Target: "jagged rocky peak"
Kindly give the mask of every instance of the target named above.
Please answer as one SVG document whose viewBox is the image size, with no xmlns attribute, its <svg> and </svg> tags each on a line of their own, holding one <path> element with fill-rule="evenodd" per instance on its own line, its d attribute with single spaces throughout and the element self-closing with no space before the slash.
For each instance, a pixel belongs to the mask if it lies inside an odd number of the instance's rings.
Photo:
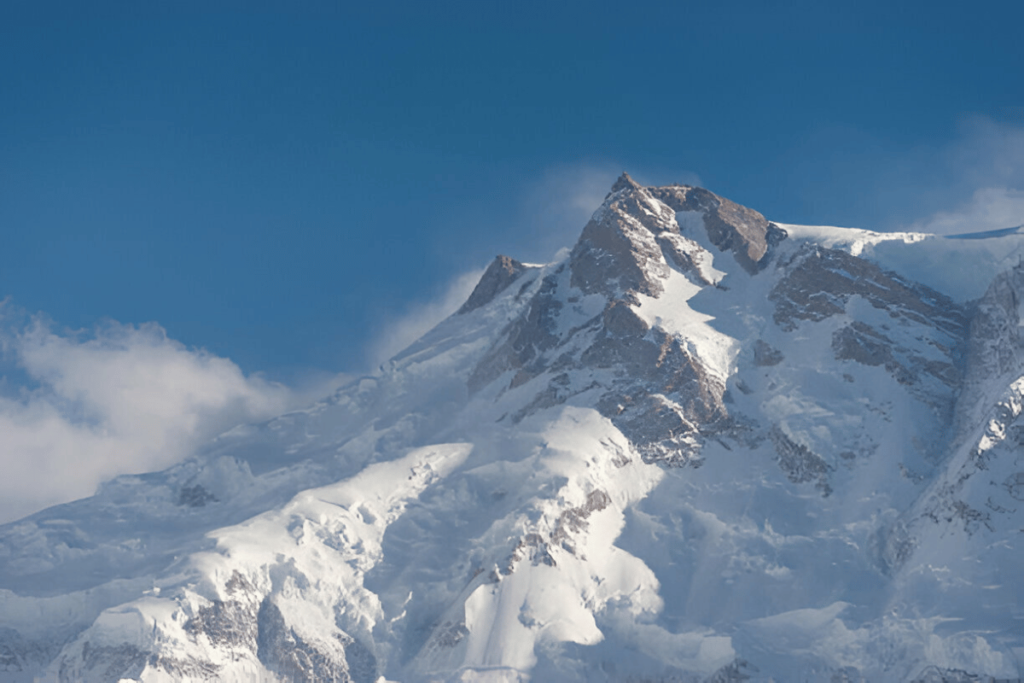
<svg viewBox="0 0 1024 683">
<path fill-rule="evenodd" d="M 464 314 L 487 304 L 519 277 L 528 267 L 509 256 L 499 255 L 491 262 L 470 296 L 457 313 Z"/>
<path fill-rule="evenodd" d="M 699 440 L 699 425 L 720 424 L 729 417 L 722 400 L 725 379 L 708 370 L 705 359 L 671 333 L 640 316 L 644 299 L 660 298 L 680 274 L 698 287 L 711 286 L 722 273 L 711 267 L 713 257 L 697 240 L 682 234 L 674 210 L 624 173 L 586 226 L 567 263 L 557 264 L 529 293 L 521 313 L 509 323 L 468 377 L 468 390 L 472 396 L 491 386 L 499 401 L 506 391 L 533 396 L 509 415 L 512 422 L 584 394 L 598 397 L 596 408 L 633 440 L 644 459 L 684 466 L 692 460 Z M 497 261 L 490 267 L 467 306 L 467 310 L 493 298 L 513 275 L 508 265 Z"/>
<path fill-rule="evenodd" d="M 571 254 L 572 284 L 587 293 L 599 293 L 614 297 L 635 293 L 657 296 L 663 290 L 659 281 L 668 274 L 657 236 L 663 233 L 679 233 L 674 213 L 669 207 L 655 200 L 646 189 L 637 184 L 627 174 L 623 174 L 614 185 L 604 202 L 584 228 Z"/>
<path fill-rule="evenodd" d="M 626 188 L 637 189 L 642 189 L 640 185 L 626 172 L 623 172 L 613 185 L 606 198 Z"/>
<path fill-rule="evenodd" d="M 584 228 L 572 254 L 572 283 L 587 293 L 600 293 L 612 296 L 626 295 L 630 292 L 658 296 L 663 289 L 659 282 L 666 274 L 665 255 L 685 271 L 698 273 L 697 280 L 706 280 L 695 266 L 693 256 L 695 244 L 680 248 L 680 240 L 688 237 L 681 232 L 677 217 L 678 212 L 695 212 L 699 214 L 708 239 L 718 250 L 731 252 L 740 266 L 750 274 L 758 273 L 770 259 L 772 247 L 786 237 L 786 233 L 759 213 L 701 188 L 679 185 L 660 187 L 643 187 L 624 172 L 612 187 L 603 204 Z"/>
</svg>

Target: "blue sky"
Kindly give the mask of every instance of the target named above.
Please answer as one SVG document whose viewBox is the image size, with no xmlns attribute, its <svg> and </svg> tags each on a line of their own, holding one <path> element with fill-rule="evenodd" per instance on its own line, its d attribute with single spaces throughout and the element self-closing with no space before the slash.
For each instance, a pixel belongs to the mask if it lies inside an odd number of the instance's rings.
<svg viewBox="0 0 1024 683">
<path fill-rule="evenodd" d="M 954 231 L 965 224 L 1001 228 L 1024 208 L 1024 50 L 1019 39 L 1024 3 L 996 2 L 445 3 L 303 3 L 303 10 L 284 10 L 285 3 L 170 3 L 34 3 L 11 0 L 0 9 L 0 286 L 7 395 L 24 407 L 44 390 L 53 409 L 83 399 L 59 383 L 69 368 L 34 364 L 32 353 L 66 344 L 95 352 L 157 349 L 199 365 L 229 358 L 242 372 L 231 380 L 237 399 L 263 377 L 301 386 L 336 372 L 360 372 L 450 306 L 496 253 L 540 261 L 572 242 L 616 175 L 625 169 L 646 183 L 696 182 L 780 221 L 888 228 L 915 226 Z M 82 410 L 96 427 L 112 414 L 89 403 Z M 275 398 L 239 415 L 249 419 L 280 408 Z"/>
<path fill-rule="evenodd" d="M 183 9 L 141 10 L 135 2 L 88 12 L 71 4 L 7 11 L 0 25 L 0 223 L 5 245 L 0 256 L 0 292 L 28 311 L 44 311 L 62 325 L 87 328 L 104 317 L 135 323 L 157 320 L 173 337 L 275 375 L 304 367 L 357 371 L 376 329 L 411 305 L 441 292 L 451 277 L 500 253 L 546 259 L 543 221 L 525 206 L 546 175 L 600 169 L 610 176 L 623 169 L 656 183 L 691 179 L 779 220 L 889 227 L 962 202 L 971 188 L 948 187 L 959 180 L 931 158 L 962 136 L 965 118 L 980 115 L 1013 125 L 1024 124 L 1024 52 L 1017 33 L 1024 13 L 1020 3 L 835 3 L 667 3 L 375 3 L 354 12 L 317 6 L 289 12 L 266 3 L 256 11 Z M 893 177 L 893 164 L 904 164 L 908 177 Z"/>
</svg>

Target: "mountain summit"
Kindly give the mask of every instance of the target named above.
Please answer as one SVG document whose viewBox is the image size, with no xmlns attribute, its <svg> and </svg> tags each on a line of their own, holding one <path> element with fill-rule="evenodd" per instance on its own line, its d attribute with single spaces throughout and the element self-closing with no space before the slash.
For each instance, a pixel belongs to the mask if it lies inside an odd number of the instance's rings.
<svg viewBox="0 0 1024 683">
<path fill-rule="evenodd" d="M 1024 678 L 1024 544 L 1024 340 L 1021 333 L 1024 236 L 1011 231 L 954 237 L 780 224 L 705 189 L 687 186 L 643 187 L 623 173 L 563 261 L 533 266 L 499 255 L 461 309 L 380 368 L 305 410 L 226 432 L 186 461 L 163 472 L 116 478 L 91 497 L 0 527 L 0 682 L 29 681 L 634 681 L 968 681 Z"/>
</svg>

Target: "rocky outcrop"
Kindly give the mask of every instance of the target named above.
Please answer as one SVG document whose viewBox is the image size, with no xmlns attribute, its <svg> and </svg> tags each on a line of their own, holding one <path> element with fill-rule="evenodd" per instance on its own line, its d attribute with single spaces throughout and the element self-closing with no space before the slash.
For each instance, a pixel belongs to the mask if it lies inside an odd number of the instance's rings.
<svg viewBox="0 0 1024 683">
<path fill-rule="evenodd" d="M 691 248 L 679 245 L 687 239 L 681 235 L 674 216 L 676 212 L 700 212 L 708 239 L 720 250 L 731 252 L 739 264 L 750 274 L 756 274 L 770 261 L 772 249 L 787 237 L 785 232 L 758 213 L 704 189 L 679 185 L 643 188 L 625 173 L 613 186 L 604 204 L 586 226 L 572 253 L 573 284 L 587 292 L 600 292 L 614 297 L 630 291 L 656 296 L 661 292 L 659 279 L 664 276 L 662 253 L 666 254 L 685 272 L 695 272 L 702 278 L 693 261 Z M 711 284 L 706 279 L 700 284 Z"/>
<path fill-rule="evenodd" d="M 632 440 L 646 462 L 659 461 L 678 466 L 694 461 L 701 429 L 711 428 L 728 416 L 723 402 L 724 386 L 705 369 L 702 362 L 683 345 L 679 339 L 659 329 L 650 329 L 631 309 L 621 304 L 613 304 L 605 311 L 604 322 L 593 343 L 580 357 L 583 367 L 614 370 L 616 377 L 598 401 L 597 408 Z"/>
<path fill-rule="evenodd" d="M 761 367 L 765 367 L 777 365 L 784 360 L 784 354 L 759 338 L 754 344 L 753 353 L 755 366 Z"/>
<path fill-rule="evenodd" d="M 507 256 L 498 255 L 485 271 L 480 280 L 467 300 L 456 314 L 464 314 L 488 304 L 501 292 L 516 280 L 527 268 L 520 262 Z"/>
<path fill-rule="evenodd" d="M 975 314 L 971 320 L 966 348 L 965 371 L 965 385 L 957 408 L 961 423 L 960 428 L 967 428 L 981 417 L 977 413 L 997 396 L 988 395 L 992 386 L 1004 387 L 1024 374 L 1024 338 L 1021 334 L 1021 304 L 1024 299 L 1024 265 L 1019 265 L 1010 271 L 997 275 L 982 298 L 977 302 Z"/>
<path fill-rule="evenodd" d="M 223 599 L 199 600 L 198 606 L 188 607 L 191 600 L 181 593 L 178 598 L 183 613 L 191 612 L 182 629 L 194 647 L 193 652 L 205 655 L 172 656 L 160 649 L 169 636 L 154 630 L 150 637 L 143 635 L 141 641 L 110 644 L 110 636 L 102 632 L 69 645 L 57 659 L 57 679 L 62 682 L 151 679 L 168 680 L 211 681 L 224 680 L 224 661 L 256 661 L 282 680 L 298 683 L 372 683 L 378 678 L 376 658 L 363 644 L 339 629 L 320 638 L 305 638 L 288 622 L 275 602 L 275 595 L 263 595 L 241 572 L 235 571 L 223 587 Z"/>
<path fill-rule="evenodd" d="M 933 327 L 955 340 L 963 340 L 968 320 L 965 310 L 946 296 L 892 272 L 885 271 L 876 264 L 843 251 L 819 246 L 809 246 L 799 251 L 786 264 L 780 264 L 786 273 L 768 295 L 775 305 L 774 320 L 785 331 L 795 330 L 801 320 L 818 321 L 846 312 L 846 305 L 854 296 L 859 296 L 876 308 L 885 310 L 894 318 L 901 317 L 924 326 Z"/>
<path fill-rule="evenodd" d="M 7 672 L 11 674 L 22 674 L 30 680 L 30 672 L 41 668 L 54 659 L 58 653 L 62 644 L 59 640 L 33 639 L 26 638 L 15 629 L 0 627 L 0 672 Z"/>
<path fill-rule="evenodd" d="M 601 314 L 583 325 L 558 332 L 558 319 L 565 294 L 558 291 L 558 274 L 546 278 L 523 315 L 514 321 L 470 375 L 468 388 L 475 394 L 504 374 L 511 373 L 507 391 L 522 386 L 535 379 L 546 382 L 531 401 L 511 417 L 517 421 L 537 411 L 559 404 L 584 391 L 601 393 L 596 407 L 634 441 L 646 460 L 681 465 L 693 460 L 699 436 L 699 425 L 713 425 L 728 416 L 722 399 L 726 388 L 678 338 L 660 329 L 653 329 L 637 315 L 631 304 L 623 300 L 610 300 Z M 590 379 L 595 371 L 603 373 L 600 380 Z"/>
<path fill-rule="evenodd" d="M 663 289 L 660 281 L 668 272 L 656 235 L 664 231 L 678 232 L 673 211 L 663 204 L 654 200 L 651 194 L 624 174 L 602 206 L 586 225 L 570 256 L 571 284 L 586 293 L 599 293 L 611 298 L 628 297 L 636 293 L 657 296 Z"/>
<path fill-rule="evenodd" d="M 868 366 L 883 367 L 899 383 L 906 386 L 911 393 L 930 405 L 941 415 L 947 424 L 952 417 L 956 398 L 958 394 L 962 375 L 961 360 L 962 338 L 952 340 L 953 346 L 946 346 L 940 343 L 928 347 L 933 357 L 923 355 L 911 345 L 898 342 L 883 330 L 877 329 L 860 321 L 854 321 L 834 331 L 832 338 L 832 346 L 836 360 L 847 360 Z"/>
<path fill-rule="evenodd" d="M 942 294 L 883 269 L 871 262 L 840 250 L 812 246 L 799 251 L 786 263 L 780 265 L 783 275 L 769 294 L 769 298 L 775 305 L 774 322 L 785 331 L 795 331 L 802 321 L 819 322 L 835 316 L 846 316 L 853 301 L 860 300 L 887 314 L 884 322 L 868 323 L 856 318 L 835 330 L 832 336 L 832 350 L 837 360 L 884 368 L 898 382 L 940 414 L 947 425 L 951 419 L 962 381 L 969 320 L 967 310 Z"/>
<path fill-rule="evenodd" d="M 506 373 L 512 373 L 505 390 L 512 390 L 536 379 L 546 382 L 533 398 L 511 416 L 515 422 L 542 409 L 561 404 L 581 392 L 599 392 L 598 409 L 630 437 L 646 460 L 678 465 L 694 462 L 701 426 L 714 425 L 728 416 L 722 400 L 725 385 L 706 370 L 700 359 L 675 336 L 649 325 L 635 313 L 639 295 L 658 297 L 671 270 L 668 258 L 695 283 L 708 284 L 691 256 L 702 248 L 679 235 L 673 212 L 625 175 L 615 185 L 605 204 L 588 224 L 569 259 L 568 283 L 561 268 L 544 279 L 523 314 L 512 322 L 470 375 L 468 387 L 475 394 Z M 580 293 L 604 296 L 607 302 L 601 314 L 575 326 L 559 323 L 566 302 Z M 676 237 L 670 252 L 658 241 Z"/>
<path fill-rule="evenodd" d="M 835 469 L 825 459 L 805 446 L 794 441 L 776 425 L 768 432 L 777 454 L 777 462 L 790 481 L 794 483 L 813 483 L 823 497 L 828 497 L 832 492 L 829 474 Z"/>
<path fill-rule="evenodd" d="M 471 394 L 477 392 L 507 371 L 513 370 L 517 373 L 512 386 L 520 385 L 543 370 L 543 354 L 554 347 L 559 340 L 555 333 L 557 315 L 563 304 L 555 296 L 559 273 L 555 273 L 542 281 L 539 289 L 532 298 L 524 314 L 513 321 L 501 334 L 501 342 L 493 347 L 472 371 L 468 380 L 468 387 Z"/>
<path fill-rule="evenodd" d="M 60 662 L 57 671 L 57 680 L 61 683 L 77 683 L 83 680 L 101 680 L 105 681 L 136 680 L 147 670 L 160 672 L 172 680 L 217 681 L 220 669 L 217 665 L 201 660 L 176 658 L 142 650 L 128 643 L 114 645 L 94 644 L 85 642 L 79 655 Z"/>
<path fill-rule="evenodd" d="M 346 634 L 327 642 L 309 642 L 287 624 L 280 610 L 271 598 L 267 598 L 261 605 L 256 621 L 258 628 L 257 650 L 259 659 L 267 668 L 294 683 L 372 683 L 377 679 L 375 658 L 366 648 Z"/>
<path fill-rule="evenodd" d="M 785 238 L 786 234 L 782 229 L 766 220 L 762 214 L 717 195 L 705 189 L 679 185 L 649 189 L 651 195 L 676 211 L 694 211 L 702 213 L 704 226 L 712 243 L 721 250 L 732 252 L 738 263 L 751 275 L 763 269 L 770 259 L 771 249 Z"/>
<path fill-rule="evenodd" d="M 564 402 L 583 391 L 600 392 L 597 408 L 636 442 L 645 459 L 679 465 L 692 461 L 699 438 L 698 425 L 716 424 L 728 415 L 722 400 L 724 385 L 704 368 L 701 361 L 674 336 L 649 326 L 635 311 L 640 295 L 658 298 L 664 291 L 664 282 L 674 267 L 699 286 L 711 285 L 699 262 L 705 252 L 696 242 L 680 235 L 673 208 L 654 198 L 652 188 L 643 188 L 624 173 L 586 227 L 570 256 L 567 284 L 561 269 L 545 278 L 522 316 L 513 321 L 469 376 L 469 392 L 476 393 L 505 373 L 512 372 L 507 391 L 539 378 L 547 384 L 511 417 L 517 421 L 534 412 Z M 559 324 L 564 302 L 575 296 L 568 290 L 605 297 L 606 303 L 600 315 L 575 326 Z M 588 379 L 596 370 L 602 379 Z"/>
<path fill-rule="evenodd" d="M 178 499 L 178 505 L 196 508 L 203 507 L 209 503 L 216 502 L 219 500 L 204 487 L 198 484 L 184 486 L 180 489 Z"/>
</svg>

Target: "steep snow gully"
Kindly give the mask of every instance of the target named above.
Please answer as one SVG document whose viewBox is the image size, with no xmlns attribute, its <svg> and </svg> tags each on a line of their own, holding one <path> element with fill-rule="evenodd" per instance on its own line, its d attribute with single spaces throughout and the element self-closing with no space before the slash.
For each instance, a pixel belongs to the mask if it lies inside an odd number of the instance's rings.
<svg viewBox="0 0 1024 683">
<path fill-rule="evenodd" d="M 1013 230 L 953 237 L 779 224 L 702 188 L 641 186 L 623 174 L 564 259 L 538 267 L 499 256 L 463 307 L 381 368 L 304 410 L 231 430 L 167 471 L 110 480 L 91 498 L 52 508 L 0 528 L 0 682 L 49 681 L 659 682 L 798 681 L 934 682 L 1012 680 L 1024 677 L 1024 372 L 1022 235 Z"/>
</svg>

